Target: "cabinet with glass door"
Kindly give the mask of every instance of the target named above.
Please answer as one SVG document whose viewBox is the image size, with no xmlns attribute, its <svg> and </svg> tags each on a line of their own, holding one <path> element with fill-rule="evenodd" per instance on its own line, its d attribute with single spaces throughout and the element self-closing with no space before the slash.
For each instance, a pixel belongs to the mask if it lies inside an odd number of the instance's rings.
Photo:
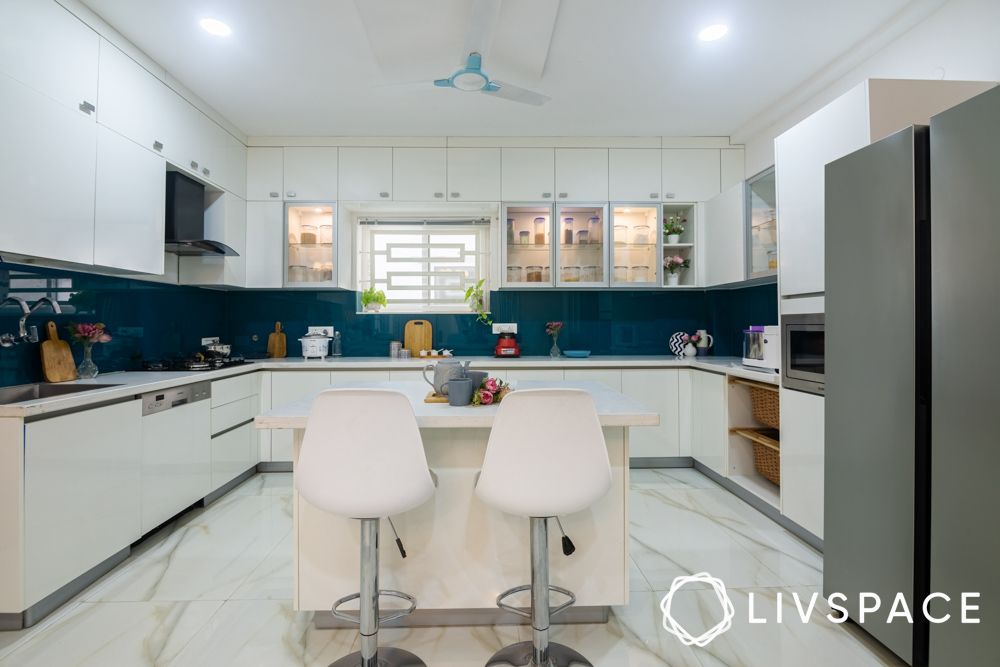
<svg viewBox="0 0 1000 667">
<path fill-rule="evenodd" d="M 747 278 L 759 278 L 776 274 L 778 266 L 776 212 L 776 193 L 774 168 L 772 167 L 747 180 L 746 194 L 747 254 L 746 262 L 747 270 Z"/>
<path fill-rule="evenodd" d="M 697 287 L 697 270 L 694 264 L 696 260 L 696 203 L 671 203 L 662 205 L 662 225 L 659 232 L 662 239 L 661 271 L 663 287 Z"/>
<path fill-rule="evenodd" d="M 661 205 L 614 203 L 611 208 L 611 226 L 612 234 L 611 257 L 611 286 L 617 288 L 657 287 L 661 285 L 661 252 L 662 236 L 659 232 L 661 215 Z"/>
<path fill-rule="evenodd" d="M 553 234 L 552 230 L 553 208 L 552 204 L 508 204 L 503 207 L 504 235 L 502 259 L 504 269 L 502 287 L 532 289 L 550 287 L 554 285 L 553 271 L 555 252 L 552 244 Z"/>
<path fill-rule="evenodd" d="M 286 238 L 284 283 L 285 287 L 312 287 L 329 288 L 336 285 L 336 255 L 335 250 L 336 228 L 336 205 L 331 202 L 317 202 L 307 203 L 297 202 L 285 205 L 285 234 Z"/>
<path fill-rule="evenodd" d="M 607 287 L 609 283 L 608 258 L 608 235 L 607 204 L 561 204 L 556 206 L 556 214 L 552 232 L 558 240 L 556 247 L 556 274 L 554 278 L 558 287 L 584 288 L 589 287 Z"/>
</svg>

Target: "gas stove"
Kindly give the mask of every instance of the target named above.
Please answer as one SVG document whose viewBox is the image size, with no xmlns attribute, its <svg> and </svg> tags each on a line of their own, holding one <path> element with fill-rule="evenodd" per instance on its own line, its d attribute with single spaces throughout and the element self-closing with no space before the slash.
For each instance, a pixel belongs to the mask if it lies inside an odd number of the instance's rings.
<svg viewBox="0 0 1000 667">
<path fill-rule="evenodd" d="M 205 371 L 238 366 L 249 363 L 243 356 L 233 355 L 226 357 L 217 356 L 211 357 L 201 354 L 192 357 L 176 359 L 170 359 L 147 361 L 143 363 L 143 369 L 147 371 Z"/>
</svg>

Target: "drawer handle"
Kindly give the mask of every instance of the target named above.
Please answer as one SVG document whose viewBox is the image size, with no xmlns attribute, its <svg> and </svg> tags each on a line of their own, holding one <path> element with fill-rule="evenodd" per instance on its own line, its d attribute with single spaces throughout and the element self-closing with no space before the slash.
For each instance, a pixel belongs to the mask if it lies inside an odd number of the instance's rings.
<svg viewBox="0 0 1000 667">
<path fill-rule="evenodd" d="M 650 193 L 650 199 L 654 199 L 655 200 L 659 198 L 659 193 L 653 192 L 654 193 Z"/>
<path fill-rule="evenodd" d="M 668 193 L 664 193 L 664 199 L 674 199 L 675 197 L 675 193 L 669 192 Z"/>
<path fill-rule="evenodd" d="M 279 193 L 280 192 L 272 191 L 268 193 L 271 198 L 277 198 L 280 196 Z"/>
<path fill-rule="evenodd" d="M 158 141 L 154 141 L 153 146 L 154 150 L 159 151 L 157 152 L 162 151 L 162 150 L 164 146 L 162 142 Z"/>
<path fill-rule="evenodd" d="M 551 198 L 552 194 L 551 192 L 543 192 L 542 194 L 542 198 L 546 199 Z"/>
<path fill-rule="evenodd" d="M 79 110 L 88 115 L 94 112 L 96 109 L 95 105 L 85 100 L 78 105 Z"/>
<path fill-rule="evenodd" d="M 560 192 L 558 196 L 562 199 L 566 199 L 568 197 L 568 193 L 564 192 Z"/>
<path fill-rule="evenodd" d="M 206 176 L 210 176 L 210 169 L 206 167 L 202 169 L 202 173 Z"/>
<path fill-rule="evenodd" d="M 458 192 L 451 192 L 450 195 L 451 198 L 455 199 L 460 198 L 460 193 Z"/>
<path fill-rule="evenodd" d="M 286 194 L 287 197 L 291 198 L 295 198 L 297 195 L 298 194 L 294 191 L 287 191 Z"/>
<path fill-rule="evenodd" d="M 195 170 L 198 170 L 199 166 L 197 162 L 192 160 L 190 163 L 190 167 Z"/>
<path fill-rule="evenodd" d="M 435 192 L 434 194 L 434 198 L 439 198 L 439 199 L 444 197 L 444 193 L 442 192 Z"/>
<path fill-rule="evenodd" d="M 386 191 L 381 191 L 383 192 L 379 192 L 379 197 L 382 198 L 388 198 L 390 194 L 390 193 Z"/>
</svg>

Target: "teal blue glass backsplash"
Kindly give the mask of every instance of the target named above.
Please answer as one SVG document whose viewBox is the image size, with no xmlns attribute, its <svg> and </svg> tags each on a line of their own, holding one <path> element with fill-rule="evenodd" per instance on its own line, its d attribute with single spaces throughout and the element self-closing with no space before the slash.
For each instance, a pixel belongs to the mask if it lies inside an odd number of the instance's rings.
<svg viewBox="0 0 1000 667">
<path fill-rule="evenodd" d="M 67 312 L 54 317 L 46 308 L 33 315 L 30 322 L 40 327 L 51 318 L 62 328 L 69 322 L 105 322 L 115 340 L 95 347 L 94 359 L 103 371 L 140 369 L 142 360 L 180 357 L 197 351 L 202 337 L 216 335 L 233 344 L 235 353 L 263 358 L 268 334 L 280 319 L 289 337 L 289 355 L 299 354 L 298 338 L 308 325 L 333 325 L 342 332 L 344 356 L 388 356 L 389 341 L 402 340 L 405 321 L 416 318 L 428 319 L 434 327 L 434 346 L 452 349 L 458 355 L 491 355 L 496 337 L 471 315 L 357 315 L 356 293 L 347 291 L 244 290 L 224 291 L 154 284 L 135 280 L 0 264 L 0 295 L 15 294 L 33 300 L 45 294 L 58 295 Z M 666 354 L 670 333 L 706 328 L 716 337 L 715 355 L 740 355 L 743 329 L 750 324 L 778 323 L 776 284 L 731 290 L 619 291 L 502 291 L 490 293 L 493 321 L 519 323 L 518 339 L 524 356 L 547 355 L 551 342 L 544 332 L 545 322 L 558 319 L 566 323 L 558 341 L 561 349 L 589 349 L 594 354 Z M 24 344 L 0 350 L 0 386 L 40 380 L 39 346 Z M 18 312 L 13 305 L 0 308 L 0 333 L 16 331 Z M 72 347 L 79 362 L 80 348 Z"/>
</svg>

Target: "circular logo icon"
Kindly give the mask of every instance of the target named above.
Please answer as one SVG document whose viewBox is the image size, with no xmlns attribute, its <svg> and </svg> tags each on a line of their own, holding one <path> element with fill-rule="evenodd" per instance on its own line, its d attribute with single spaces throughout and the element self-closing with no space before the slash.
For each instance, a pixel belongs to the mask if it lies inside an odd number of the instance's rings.
<svg viewBox="0 0 1000 667">
<path fill-rule="evenodd" d="M 675 636 L 686 646 L 694 645 L 700 647 L 705 647 L 716 638 L 731 628 L 735 612 L 733 604 L 729 597 L 724 583 L 706 572 L 692 575 L 675 577 L 670 588 L 659 604 L 663 615 L 663 628 Z M 705 583 L 712 587 L 720 604 L 723 616 L 722 620 L 699 636 L 694 636 L 683 627 L 672 615 L 672 603 L 674 594 L 687 584 L 696 582 Z"/>
</svg>

